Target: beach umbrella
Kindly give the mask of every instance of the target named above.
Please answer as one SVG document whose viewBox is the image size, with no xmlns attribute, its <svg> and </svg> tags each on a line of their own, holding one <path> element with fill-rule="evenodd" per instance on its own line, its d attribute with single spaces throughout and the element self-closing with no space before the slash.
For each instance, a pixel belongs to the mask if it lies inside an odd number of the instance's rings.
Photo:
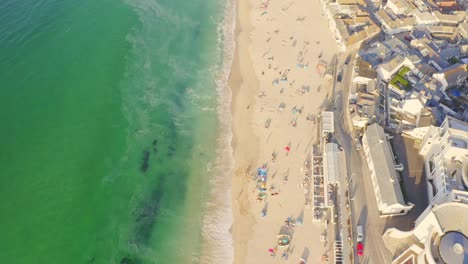
<svg viewBox="0 0 468 264">
<path fill-rule="evenodd" d="M 290 146 L 286 146 L 285 149 L 286 152 L 290 152 Z"/>
<path fill-rule="evenodd" d="M 285 109 L 286 105 L 283 101 L 281 104 L 280 102 L 279 109 L 281 111 L 283 111 Z"/>
</svg>

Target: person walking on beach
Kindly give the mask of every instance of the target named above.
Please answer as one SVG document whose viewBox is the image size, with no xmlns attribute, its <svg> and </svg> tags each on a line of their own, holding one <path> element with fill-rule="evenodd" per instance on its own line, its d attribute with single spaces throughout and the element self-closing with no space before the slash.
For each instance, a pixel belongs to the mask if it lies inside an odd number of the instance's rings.
<svg viewBox="0 0 468 264">
<path fill-rule="evenodd" d="M 289 144 L 285 147 L 286 155 L 287 157 L 290 151 L 290 145 Z"/>
</svg>

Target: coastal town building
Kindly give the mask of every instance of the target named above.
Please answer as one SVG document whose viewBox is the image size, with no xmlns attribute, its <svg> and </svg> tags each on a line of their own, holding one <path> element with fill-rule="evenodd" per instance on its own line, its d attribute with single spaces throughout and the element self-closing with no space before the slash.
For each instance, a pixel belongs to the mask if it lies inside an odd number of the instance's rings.
<svg viewBox="0 0 468 264">
<path fill-rule="evenodd" d="M 371 122 L 375 116 L 376 95 L 362 92 L 358 92 L 355 101 L 351 101 L 349 112 L 350 110 L 350 118 L 352 122 L 354 128 L 360 129 L 364 129 L 367 125 L 371 123 Z"/>
<path fill-rule="evenodd" d="M 358 48 L 364 40 L 371 38 L 379 34 L 381 30 L 379 26 L 374 23 L 367 12 L 360 7 L 365 6 L 365 2 L 361 0 L 340 0 L 336 1 L 322 0 L 322 5 L 324 13 L 328 18 L 329 23 L 329 27 L 336 40 L 338 46 L 341 51 L 345 51 L 349 49 Z"/>
<path fill-rule="evenodd" d="M 406 203 L 404 200 L 399 181 L 399 177 L 395 169 L 403 170 L 402 165 L 396 164 L 392 150 L 387 136 L 382 127 L 377 124 L 372 124 L 367 127 L 362 140 L 362 144 L 367 162 L 371 175 L 370 175 L 374 192 L 375 198 L 377 202 L 379 213 L 383 217 L 387 216 L 402 215 L 406 214 L 414 205 Z"/>
<path fill-rule="evenodd" d="M 415 68 L 413 64 L 408 58 L 398 55 L 397 55 L 383 63 L 378 66 L 377 71 L 381 79 L 386 82 L 389 82 L 394 74 L 397 73 L 400 68 L 404 66 L 408 67 L 410 70 Z"/>
<path fill-rule="evenodd" d="M 431 126 L 414 130 L 411 134 L 420 144 L 420 153 L 424 158 L 424 168 L 427 184 L 427 192 L 430 203 L 426 210 L 416 219 L 414 230 L 402 231 L 395 228 L 388 229 L 383 236 L 384 243 L 394 257 L 393 264 L 413 263 L 437 263 L 464 264 L 468 258 L 468 142 L 468 123 L 457 120 L 451 117 L 447 117 L 440 127 Z"/>
<path fill-rule="evenodd" d="M 462 21 L 466 19 L 466 12 L 454 12 L 453 14 L 449 14 L 443 13 L 439 11 L 435 11 L 434 13 L 433 11 L 433 15 L 436 19 L 438 24 L 440 25 L 451 26 L 455 26 L 462 22 Z"/>
<path fill-rule="evenodd" d="M 380 28 L 367 16 L 365 17 L 343 18 L 334 18 L 334 34 L 338 44 L 342 49 L 348 49 L 358 47 L 363 41 L 376 35 L 380 32 Z"/>
<path fill-rule="evenodd" d="M 468 197 L 465 193 L 454 195 L 453 201 L 438 205 L 429 207 L 416 221 L 414 230 L 406 231 L 402 231 L 395 228 L 391 228 L 386 230 L 383 236 L 383 240 L 386 247 L 394 257 L 391 264 L 437 264 L 441 263 L 460 264 L 465 264 L 468 257 Z"/>
<path fill-rule="evenodd" d="M 364 60 L 359 57 L 358 56 L 355 63 L 355 67 L 357 70 L 352 80 L 353 84 L 357 87 L 357 90 L 363 90 L 367 92 L 371 92 L 375 90 L 376 88 L 376 84 L 377 72 L 373 69 L 371 64 Z"/>
<path fill-rule="evenodd" d="M 322 123 L 321 121 L 322 127 L 322 136 L 326 136 L 329 134 L 333 134 L 334 132 L 334 113 L 330 111 L 322 111 Z"/>
<path fill-rule="evenodd" d="M 359 52 L 359 57 L 370 64 L 371 64 L 373 68 L 378 66 L 381 63 L 386 60 L 391 56 L 392 52 L 388 47 L 384 45 L 380 42 L 373 42 L 375 43 L 371 43 L 369 47 L 365 48 L 366 49 L 362 48 Z"/>
<path fill-rule="evenodd" d="M 447 115 L 445 120 L 440 127 L 431 126 L 422 140 L 419 154 L 425 158 L 425 168 L 426 178 L 428 185 L 428 197 L 432 204 L 437 204 L 443 202 L 452 190 L 465 190 L 468 185 L 468 123 L 463 122 Z"/>
<path fill-rule="evenodd" d="M 390 35 L 399 34 L 397 33 L 407 32 L 411 31 L 416 23 L 416 18 L 412 16 L 399 18 L 389 9 L 383 9 L 375 12 L 375 16 L 377 20 L 382 26 L 382 30 L 386 33 Z M 394 17 L 395 19 L 391 18 Z"/>
<path fill-rule="evenodd" d="M 415 17 L 417 24 L 414 26 L 431 25 L 436 25 L 438 21 L 436 17 L 435 17 L 429 12 L 421 12 L 420 10 L 416 9 L 412 11 L 412 15 Z"/>
<path fill-rule="evenodd" d="M 465 44 L 468 43 L 468 22 L 462 22 L 464 23 L 460 23 L 457 29 L 457 34 L 456 39 L 457 37 L 457 42 L 461 44 Z M 466 54 L 463 54 L 462 50 L 461 48 L 460 52 L 462 56 L 466 56 Z"/>
<path fill-rule="evenodd" d="M 396 15 L 406 15 L 411 11 L 410 6 L 410 4 L 405 0 L 388 0 L 386 6 L 388 8 L 393 11 Z"/>
<path fill-rule="evenodd" d="M 442 70 L 437 73 L 436 73 L 432 76 L 441 83 L 440 91 L 445 92 L 447 88 L 457 87 L 465 84 L 467 79 L 468 79 L 468 64 L 463 64 L 459 63 L 451 66 Z"/>
<path fill-rule="evenodd" d="M 416 139 L 416 145 L 424 159 L 424 173 L 430 205 L 417 219 L 415 229 L 411 231 L 401 231 L 393 228 L 386 231 L 383 237 L 386 245 L 393 257 L 393 263 L 409 264 L 420 263 L 463 263 L 462 258 L 468 259 L 468 217 L 468 124 L 468 75 L 468 0 L 389 0 L 384 2 L 372 1 L 379 8 L 371 15 L 361 14 L 359 3 L 353 0 L 340 0 L 334 3 L 324 0 L 331 11 L 330 27 L 342 51 L 349 51 L 359 46 L 358 56 L 354 62 L 348 97 L 348 116 L 355 132 L 363 131 L 362 146 L 370 172 L 370 177 L 380 216 L 404 215 L 413 208 L 413 204 L 405 202 L 401 188 L 398 170 L 402 170 L 402 166 L 396 163 L 389 140 L 382 127 L 374 122 L 384 125 L 388 131 L 410 135 Z M 375 24 L 378 34 L 372 35 L 367 32 Z M 447 215 L 459 217 L 463 223 Z"/>
<path fill-rule="evenodd" d="M 421 127 L 428 126 L 432 124 L 432 113 L 430 109 L 426 108 L 427 98 L 417 93 L 412 93 L 411 96 L 401 101 L 396 100 L 392 98 L 391 103 L 391 110 L 390 108 L 391 116 L 391 121 L 395 123 L 396 125 L 395 129 L 398 131 L 402 131 L 411 130 L 417 127 Z"/>
<path fill-rule="evenodd" d="M 324 158 L 324 175 L 326 180 L 325 180 L 327 184 L 332 184 L 336 185 L 339 184 L 340 180 L 340 173 L 339 156 L 339 152 L 338 145 L 335 143 L 327 143 L 326 145 L 325 143 Z"/>
</svg>

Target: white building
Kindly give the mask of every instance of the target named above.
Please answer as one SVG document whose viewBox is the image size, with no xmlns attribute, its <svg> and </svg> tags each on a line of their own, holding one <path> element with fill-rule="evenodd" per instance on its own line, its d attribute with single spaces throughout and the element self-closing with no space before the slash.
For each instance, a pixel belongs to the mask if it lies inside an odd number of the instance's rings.
<svg viewBox="0 0 468 264">
<path fill-rule="evenodd" d="M 449 116 L 447 116 L 441 127 L 430 127 L 421 144 L 420 154 L 425 158 L 425 170 L 428 189 L 428 193 L 429 201 L 434 204 L 445 202 L 452 190 L 465 190 L 468 185 L 468 124 Z"/>
<path fill-rule="evenodd" d="M 334 113 L 329 111 L 323 111 L 322 114 L 322 136 L 325 136 L 330 133 L 334 133 Z"/>
<path fill-rule="evenodd" d="M 464 12 L 460 12 L 452 14 L 444 14 L 439 11 L 436 11 L 432 13 L 435 18 L 436 18 L 438 23 L 444 25 L 449 25 L 454 26 L 458 25 L 458 23 L 462 22 L 465 18 L 465 14 Z"/>
<path fill-rule="evenodd" d="M 324 168 L 324 173 L 326 180 L 327 184 L 339 184 L 340 180 L 340 176 L 341 172 L 340 173 L 339 158 L 338 154 L 339 152 L 338 145 L 334 143 L 328 143 L 325 145 Z"/>
<path fill-rule="evenodd" d="M 451 66 L 440 71 L 440 72 L 433 74 L 433 78 L 440 82 L 443 86 L 439 89 L 443 92 L 448 88 L 460 85 L 468 79 L 468 64 L 462 64 L 458 63 Z"/>
<path fill-rule="evenodd" d="M 402 66 L 406 66 L 412 70 L 415 68 L 414 65 L 408 58 L 397 55 L 391 59 L 379 65 L 377 71 L 382 80 L 386 82 L 389 82 L 391 78 Z"/>
<path fill-rule="evenodd" d="M 386 6 L 396 14 L 399 15 L 405 15 L 409 13 L 410 9 L 409 3 L 405 0 L 388 0 Z"/>
<path fill-rule="evenodd" d="M 422 12 L 417 9 L 415 9 L 414 11 L 413 9 L 412 15 L 415 17 L 417 24 L 416 26 L 421 25 L 433 25 L 437 24 L 438 20 L 429 12 Z"/>
<path fill-rule="evenodd" d="M 350 105 L 349 112 L 350 110 L 350 118 L 352 122 L 354 127 L 358 129 L 364 129 L 372 120 L 375 116 L 375 109 L 376 99 L 374 94 L 358 92 L 354 103 Z"/>
<path fill-rule="evenodd" d="M 391 113 L 397 116 L 394 121 L 399 122 L 402 130 L 414 129 L 415 127 L 426 126 L 430 125 L 430 120 L 429 122 L 425 119 L 432 119 L 432 115 L 430 111 L 426 110 L 425 106 L 427 99 L 420 94 L 416 93 L 412 93 L 410 97 L 406 98 L 402 101 L 399 101 L 392 98 L 390 107 Z"/>
<path fill-rule="evenodd" d="M 405 215 L 414 205 L 405 203 L 399 182 L 399 178 L 395 168 L 402 169 L 402 165 L 396 165 L 391 147 L 384 132 L 383 128 L 376 124 L 371 124 L 367 129 L 363 136 L 362 143 L 368 166 L 371 173 L 371 179 L 380 215 L 384 216 Z"/>
<path fill-rule="evenodd" d="M 418 219 L 414 230 L 408 231 L 402 231 L 395 228 L 391 228 L 386 231 L 383 236 L 384 243 L 394 258 L 391 264 L 466 264 L 468 257 L 468 196 L 461 193 L 452 201 L 439 205 L 433 207 L 429 206 Z"/>
<path fill-rule="evenodd" d="M 468 259 L 468 144 L 468 124 L 448 116 L 440 127 L 433 126 L 416 129 L 410 134 L 421 142 L 420 154 L 425 158 L 425 170 L 430 204 L 415 222 L 415 229 L 410 231 L 403 231 L 393 228 L 386 230 L 383 236 L 384 243 L 394 257 L 392 264 L 443 264 L 466 264 Z"/>
<path fill-rule="evenodd" d="M 352 82 L 358 86 L 364 86 L 367 92 L 371 92 L 375 90 L 376 83 L 377 73 L 376 71 L 372 69 L 372 65 L 363 59 L 362 60 L 359 56 L 356 60 L 355 68 L 356 67 L 357 68 L 357 72 L 354 76 Z"/>
<path fill-rule="evenodd" d="M 465 23 L 460 23 L 458 27 L 458 32 L 457 32 L 462 40 L 465 42 L 468 40 L 468 22 L 463 22 Z"/>
<path fill-rule="evenodd" d="M 416 23 L 416 18 L 412 16 L 402 18 L 398 18 L 394 20 L 390 16 L 384 9 L 375 12 L 375 16 L 377 20 L 381 23 L 383 31 L 387 33 L 388 34 L 392 35 L 404 32 L 407 32 L 412 30 Z"/>
</svg>

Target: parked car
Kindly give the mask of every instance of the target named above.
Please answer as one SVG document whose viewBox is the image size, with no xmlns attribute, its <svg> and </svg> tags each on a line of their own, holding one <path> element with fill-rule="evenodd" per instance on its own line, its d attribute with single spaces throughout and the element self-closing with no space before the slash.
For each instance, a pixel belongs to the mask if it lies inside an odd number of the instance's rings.
<svg viewBox="0 0 468 264">
<path fill-rule="evenodd" d="M 356 234 L 357 234 L 356 238 L 357 242 L 362 242 L 364 237 L 363 234 L 363 227 L 360 225 L 359 224 L 356 228 Z"/>
<path fill-rule="evenodd" d="M 358 242 L 356 248 L 358 257 L 359 256 L 363 256 L 364 251 L 364 247 L 362 243 L 360 242 Z"/>
<path fill-rule="evenodd" d="M 356 138 L 354 139 L 356 148 L 358 151 L 362 148 L 362 145 L 359 139 L 360 138 Z"/>
<path fill-rule="evenodd" d="M 350 61 L 351 57 L 351 55 L 348 55 L 345 62 L 345 65 L 348 65 Z"/>
</svg>

